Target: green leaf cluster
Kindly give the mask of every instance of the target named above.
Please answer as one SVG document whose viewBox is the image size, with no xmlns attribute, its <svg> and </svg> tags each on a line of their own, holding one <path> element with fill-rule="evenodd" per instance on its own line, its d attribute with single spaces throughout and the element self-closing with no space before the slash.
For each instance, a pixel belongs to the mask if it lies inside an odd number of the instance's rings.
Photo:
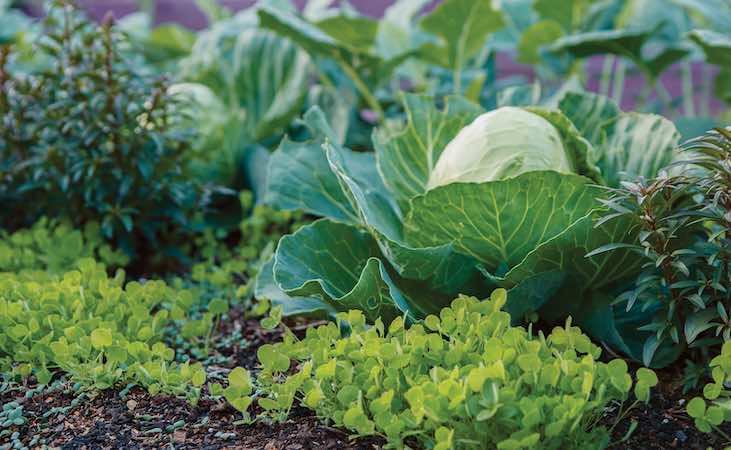
<svg viewBox="0 0 731 450">
<path fill-rule="evenodd" d="M 239 196 L 242 208 L 247 214 L 233 233 L 223 229 L 205 229 L 194 241 L 195 252 L 191 257 L 196 261 L 191 268 L 190 281 L 194 285 L 218 296 L 224 296 L 241 300 L 249 300 L 254 292 L 255 281 L 261 267 L 271 255 L 277 242 L 282 236 L 292 233 L 309 222 L 300 211 L 277 211 L 264 204 L 253 204 L 253 194 L 249 191 L 242 191 Z M 260 301 L 267 299 L 267 295 L 258 295 Z"/>
<path fill-rule="evenodd" d="M 29 74 L 13 71 L 14 44 L 0 46 L 0 115 L 4 124 L 0 133 L 0 220 L 5 228 L 12 230 L 30 226 L 42 216 L 67 219 L 76 227 L 93 221 L 100 224 L 102 235 L 129 254 L 138 256 L 156 248 L 180 245 L 182 231 L 190 229 L 193 212 L 203 205 L 202 188 L 185 176 L 188 137 L 173 129 L 180 118 L 177 102 L 167 93 L 168 83 L 162 78 L 143 75 L 120 54 L 125 39 L 110 20 L 101 25 L 87 19 L 70 0 L 53 0 L 35 49 L 48 63 Z"/>
<path fill-rule="evenodd" d="M 727 388 L 727 384 L 731 379 L 731 341 L 726 341 L 722 347 L 720 353 L 711 360 L 710 365 L 712 372 L 712 382 L 706 384 L 703 390 L 703 397 L 695 397 L 688 404 L 686 409 L 688 414 L 693 418 L 697 428 L 704 433 L 708 433 L 726 421 L 731 421 L 731 392 Z M 710 407 L 707 402 L 711 403 Z"/>
<path fill-rule="evenodd" d="M 28 229 L 22 229 L 10 234 L 4 230 L 0 230 L 0 272 L 43 271 L 58 274 L 73 269 L 78 261 L 83 258 L 93 258 L 109 267 L 123 267 L 128 261 L 128 257 L 123 253 L 113 249 L 104 242 L 98 224 L 91 222 L 86 224 L 83 231 L 75 230 L 66 222 L 43 218 Z"/>
<path fill-rule="evenodd" d="M 61 275 L 33 276 L 26 274 L 0 273 L 0 367 L 4 372 L 14 368 L 19 374 L 34 374 L 39 383 L 47 385 L 58 369 L 83 386 L 103 389 L 125 383 L 134 383 L 146 387 L 152 394 L 163 393 L 185 396 L 194 401 L 198 398 L 199 388 L 205 382 L 205 372 L 199 364 L 179 364 L 174 362 L 175 352 L 162 341 L 164 329 L 174 320 L 182 320 L 196 300 L 191 291 L 173 289 L 161 281 L 125 282 L 125 275 L 121 270 L 113 277 L 108 276 L 104 265 L 88 258 L 79 260 L 76 268 Z"/>
<path fill-rule="evenodd" d="M 295 400 L 316 411 L 318 415 L 350 429 L 358 435 L 384 435 L 390 448 L 403 448 L 411 441 L 424 448 L 453 449 L 482 448 L 514 449 L 539 447 L 544 448 L 605 448 L 609 438 L 607 430 L 595 423 L 611 402 L 625 402 L 633 389 L 633 382 L 623 361 L 599 362 L 600 349 L 568 321 L 565 327 L 556 327 L 548 336 L 510 325 L 510 315 L 500 310 L 507 300 L 507 291 L 497 289 L 486 302 L 462 295 L 437 314 L 428 316 L 424 322 L 407 328 L 403 318 L 398 318 L 386 326 L 379 320 L 369 327 L 361 311 L 339 313 L 337 322 L 309 329 L 301 341 L 289 333 L 280 344 L 263 346 L 259 351 L 261 370 L 257 378 L 257 402 L 268 415 L 289 409 Z M 650 388 L 658 382 L 651 370 L 642 369 L 633 390 L 641 401 L 648 401 Z M 294 374 L 290 372 L 291 359 L 299 363 Z"/>
</svg>

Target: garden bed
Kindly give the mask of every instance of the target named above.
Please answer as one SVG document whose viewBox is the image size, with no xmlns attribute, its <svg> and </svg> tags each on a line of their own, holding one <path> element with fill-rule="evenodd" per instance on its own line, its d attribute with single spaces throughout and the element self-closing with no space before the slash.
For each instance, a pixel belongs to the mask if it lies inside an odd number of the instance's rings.
<svg viewBox="0 0 731 450">
<path fill-rule="evenodd" d="M 18 2 L 0 2 L 0 318 L 0 450 L 28 448 L 155 448 L 501 450 L 703 449 L 731 446 L 731 126 L 731 38 L 731 6 L 704 2 L 547 0 L 409 0 L 369 2 L 371 16 L 342 2 L 263 0 L 248 8 L 249 1 L 137 2 L 143 11 L 116 18 L 103 9 L 133 12 L 133 2 L 46 1 L 47 17 L 28 16 Z M 176 5 L 194 30 L 168 21 L 164 9 Z"/>
<path fill-rule="evenodd" d="M 315 416 L 311 410 L 296 405 L 284 422 L 257 422 L 249 425 L 241 423 L 241 415 L 224 401 L 203 400 L 194 406 L 181 399 L 162 395 L 152 396 L 138 387 L 122 393 L 117 389 L 79 395 L 69 384 L 57 384 L 50 390 L 41 392 L 27 400 L 24 393 L 36 387 L 32 383 L 0 393 L 0 405 L 14 400 L 23 405 L 28 424 L 16 428 L 26 445 L 36 437 L 52 447 L 71 448 L 115 448 L 136 449 L 170 446 L 177 449 L 244 449 L 281 450 L 336 449 L 361 450 L 381 448 L 385 441 L 378 438 L 352 438 L 350 431 L 331 426 Z M 655 388 L 650 403 L 637 406 L 617 427 L 612 434 L 613 442 L 622 440 L 632 420 L 640 424 L 628 440 L 609 448 L 626 450 L 675 448 L 693 450 L 722 447 L 724 443 L 722 436 L 700 433 L 685 412 L 685 405 L 690 396 L 682 394 L 682 370 L 675 365 L 657 373 L 661 383 Z M 231 319 L 217 331 L 221 339 L 235 330 L 244 330 L 246 346 L 219 347 L 216 352 L 227 357 L 230 367 L 207 367 L 210 374 L 225 374 L 231 367 L 241 366 L 256 372 L 256 350 L 263 344 L 276 342 L 282 337 L 280 332 L 262 329 L 257 320 L 246 320 L 234 311 Z M 614 419 L 615 407 L 610 405 L 603 423 L 609 427 Z M 289 322 L 291 329 L 303 331 L 308 322 Z M 731 424 L 721 427 L 726 433 L 731 432 Z"/>
</svg>

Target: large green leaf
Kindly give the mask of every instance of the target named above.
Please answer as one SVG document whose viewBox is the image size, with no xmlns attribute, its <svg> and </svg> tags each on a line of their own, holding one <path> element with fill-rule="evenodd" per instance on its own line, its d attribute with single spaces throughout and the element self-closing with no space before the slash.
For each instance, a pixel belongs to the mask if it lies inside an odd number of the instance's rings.
<svg viewBox="0 0 731 450">
<path fill-rule="evenodd" d="M 667 119 L 658 115 L 638 113 L 624 113 L 603 125 L 602 129 L 605 140 L 599 147 L 598 163 L 609 186 L 617 186 L 621 180 L 631 180 L 641 176 L 647 178 L 651 178 L 657 175 L 660 170 L 672 162 L 676 158 L 680 134 L 673 123 Z"/>
<path fill-rule="evenodd" d="M 311 54 L 327 56 L 334 56 L 334 52 L 338 51 L 338 44 L 337 40 L 315 25 L 311 23 L 292 12 L 271 7 L 263 7 L 257 11 L 261 25 L 291 39 Z"/>
<path fill-rule="evenodd" d="M 541 18 L 549 20 L 559 24 L 568 33 L 579 28 L 592 2 L 591 0 L 576 0 L 572 1 L 556 0 L 535 0 L 533 6 Z"/>
<path fill-rule="evenodd" d="M 422 29 L 438 37 L 438 42 L 426 46 L 421 56 L 437 65 L 456 70 L 460 70 L 468 60 L 477 54 L 484 46 L 489 35 L 501 29 L 504 24 L 501 13 L 497 10 L 493 9 L 492 2 L 487 0 L 444 0 L 428 15 L 423 18 L 420 22 Z"/>
<path fill-rule="evenodd" d="M 273 256 L 262 266 L 256 280 L 255 289 L 255 297 L 260 300 L 265 299 L 269 300 L 273 306 L 281 306 L 283 315 L 286 316 L 293 316 L 312 315 L 333 316 L 336 311 L 330 304 L 316 297 L 292 297 L 287 294 L 276 284 L 273 273 L 274 261 Z"/>
<path fill-rule="evenodd" d="M 586 138 L 592 142 L 597 164 L 601 170 L 606 185 L 617 187 L 622 180 L 630 180 L 639 176 L 650 178 L 656 176 L 660 170 L 676 158 L 680 135 L 673 123 L 659 115 L 636 113 L 622 113 L 616 104 L 606 97 L 586 92 L 568 92 L 560 102 L 559 107 L 572 121 Z"/>
<path fill-rule="evenodd" d="M 376 40 L 378 28 L 377 22 L 367 18 L 342 14 L 324 19 L 317 23 L 310 22 L 294 12 L 264 5 L 258 9 L 259 18 L 262 26 L 292 40 L 313 55 L 332 59 L 355 69 L 361 77 L 375 84 L 387 79 L 396 67 L 409 57 L 415 50 L 406 47 L 401 53 L 384 58 L 376 52 Z"/>
<path fill-rule="evenodd" d="M 443 150 L 459 131 L 482 112 L 482 108 L 459 97 L 449 97 L 443 109 L 439 110 L 435 105 L 434 98 L 410 94 L 405 94 L 402 98 L 407 120 L 405 127 L 397 133 L 376 132 L 373 136 L 373 143 L 376 149 L 378 168 L 386 185 L 400 206 L 405 210 L 410 199 L 425 192 L 430 174 Z"/>
<path fill-rule="evenodd" d="M 604 245 L 612 243 L 635 242 L 638 229 L 637 225 L 628 219 L 615 220 L 595 228 L 597 213 L 591 212 L 572 224 L 563 232 L 536 247 L 516 266 L 511 269 L 500 282 L 507 288 L 518 285 L 535 274 L 552 271 L 560 271 L 566 274 L 568 278 L 577 283 L 577 295 L 581 294 L 580 290 L 600 290 L 611 286 L 616 283 L 629 280 L 636 275 L 641 267 L 641 261 L 629 250 L 619 250 L 604 253 L 587 258 L 587 254 Z"/>
<path fill-rule="evenodd" d="M 566 279 L 566 273 L 559 270 L 539 273 L 527 278 L 522 282 L 508 291 L 508 298 L 503 310 L 509 313 L 514 324 L 521 324 L 529 314 L 538 312 L 547 302 L 551 300 L 563 285 Z"/>
<path fill-rule="evenodd" d="M 312 214 L 350 223 L 359 223 L 358 215 L 343 192 L 337 177 L 333 174 L 323 148 L 323 143 L 334 138 L 334 133 L 329 127 L 323 113 L 318 107 L 314 107 L 305 114 L 304 121 L 314 138 L 307 142 L 295 142 L 285 138 L 271 157 L 268 170 L 265 202 L 277 209 L 292 210 L 302 210 Z"/>
<path fill-rule="evenodd" d="M 457 250 L 471 256 L 484 263 L 487 269 L 494 272 L 501 267 L 509 268 L 518 265 L 534 248 L 560 234 L 578 220 L 590 213 L 597 205 L 595 198 L 600 194 L 600 189 L 590 185 L 590 180 L 582 176 L 562 174 L 551 171 L 527 172 L 512 179 L 483 183 L 457 183 L 439 187 L 413 200 L 413 207 L 406 220 L 405 228 L 406 242 L 414 246 L 431 246 L 453 243 Z"/>
<path fill-rule="evenodd" d="M 429 39 L 429 35 L 417 27 L 415 20 L 430 0 L 397 0 L 386 9 L 382 18 L 378 23 L 378 28 L 375 40 L 376 53 L 387 60 L 397 57 L 407 50 L 416 50 Z M 402 75 L 417 85 L 427 84 L 428 67 L 425 62 L 414 58 L 407 61 L 397 69 L 397 74 Z"/>
<path fill-rule="evenodd" d="M 707 62 L 726 68 L 731 67 L 731 39 L 728 35 L 710 30 L 695 30 L 689 33 L 689 38 L 701 47 L 705 53 Z"/>
<path fill-rule="evenodd" d="M 559 108 L 574 124 L 581 134 L 595 146 L 602 142 L 602 126 L 608 121 L 618 116 L 621 112 L 619 106 L 608 97 L 588 92 L 567 92 L 559 103 Z"/>
<path fill-rule="evenodd" d="M 289 295 L 318 297 L 339 311 L 361 309 L 371 321 L 380 317 L 387 322 L 404 313 L 413 318 L 420 317 L 437 309 L 446 299 L 432 305 L 435 300 L 416 288 L 410 283 L 389 272 L 382 259 L 378 245 L 368 232 L 353 226 L 322 219 L 291 234 L 282 238 L 275 255 L 273 271 L 275 280 L 281 289 Z M 414 295 L 425 295 L 422 299 L 412 300 Z"/>
<path fill-rule="evenodd" d="M 518 55 L 518 61 L 524 64 L 536 64 L 540 63 L 541 57 L 540 52 L 541 48 L 553 43 L 565 34 L 564 28 L 558 22 L 551 20 L 541 20 L 533 24 L 523 32 L 517 47 Z"/>
<path fill-rule="evenodd" d="M 240 106 L 245 112 L 245 125 L 255 140 L 264 139 L 289 124 L 292 118 L 299 114 L 307 89 L 309 69 L 309 57 L 290 41 L 279 37 L 270 32 L 254 29 L 250 29 L 241 33 L 237 39 L 233 54 L 232 69 L 235 76 L 233 82 Z"/>
<path fill-rule="evenodd" d="M 548 48 L 552 53 L 567 53 L 576 58 L 585 58 L 596 55 L 611 54 L 621 56 L 629 59 L 651 79 L 657 79 L 662 72 L 675 62 L 686 56 L 690 51 L 686 45 L 678 44 L 656 46 L 655 51 L 648 54 L 643 53 L 645 46 L 661 29 L 661 23 L 653 28 L 632 28 L 582 32 L 560 38 Z"/>
<path fill-rule="evenodd" d="M 375 157 L 374 153 L 354 153 L 343 147 L 337 147 L 330 143 L 324 143 L 324 148 L 330 169 L 340 184 L 342 190 L 350 202 L 352 208 L 359 213 L 359 222 L 372 230 L 377 230 L 393 240 L 402 240 L 402 224 L 401 212 L 385 187 L 376 169 Z"/>
<path fill-rule="evenodd" d="M 665 0 L 626 0 L 623 10 L 617 20 L 619 27 L 633 29 L 658 29 L 654 35 L 653 40 L 669 44 L 676 43 L 691 29 L 692 21 L 684 8 L 672 2 Z"/>
<path fill-rule="evenodd" d="M 359 16 L 353 17 L 345 15 L 337 15 L 316 22 L 316 26 L 338 42 L 355 52 L 362 52 L 367 53 L 372 51 L 375 43 L 378 30 L 378 22 L 369 18 Z"/>
<path fill-rule="evenodd" d="M 578 33 L 566 36 L 561 38 L 550 47 L 551 51 L 562 52 L 568 52 L 578 58 L 585 58 L 599 54 L 604 54 L 608 53 L 628 57 L 634 61 L 642 59 L 641 53 L 643 45 L 652 34 L 652 30 L 633 30 L 625 29 L 621 30 L 595 31 Z"/>
<path fill-rule="evenodd" d="M 726 0 L 670 0 L 673 2 L 686 8 L 690 14 L 695 14 L 697 13 L 703 16 L 703 17 L 713 30 L 721 32 L 727 32 L 731 27 L 731 4 Z"/>
</svg>

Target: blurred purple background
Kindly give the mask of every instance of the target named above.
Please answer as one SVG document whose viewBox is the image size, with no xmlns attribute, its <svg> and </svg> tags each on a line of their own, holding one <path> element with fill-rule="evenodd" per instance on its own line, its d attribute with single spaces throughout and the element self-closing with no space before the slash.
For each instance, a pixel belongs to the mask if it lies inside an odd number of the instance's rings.
<svg viewBox="0 0 731 450">
<path fill-rule="evenodd" d="M 157 23 L 175 22 L 192 29 L 200 29 L 206 27 L 206 18 L 196 5 L 194 0 L 156 0 L 156 19 Z M 118 18 L 133 12 L 138 8 L 138 0 L 79 0 L 80 4 L 89 11 L 92 16 L 99 18 L 103 17 L 107 12 L 112 11 Z M 386 7 L 391 4 L 393 0 L 350 0 L 352 4 L 363 14 L 375 17 L 381 16 Z M 252 5 L 257 0 L 219 0 L 220 4 L 232 10 L 237 11 Z M 31 8 L 37 12 L 40 8 L 36 5 L 41 4 L 40 0 L 30 0 Z M 306 4 L 308 0 L 293 0 L 296 5 L 301 8 Z"/>
</svg>

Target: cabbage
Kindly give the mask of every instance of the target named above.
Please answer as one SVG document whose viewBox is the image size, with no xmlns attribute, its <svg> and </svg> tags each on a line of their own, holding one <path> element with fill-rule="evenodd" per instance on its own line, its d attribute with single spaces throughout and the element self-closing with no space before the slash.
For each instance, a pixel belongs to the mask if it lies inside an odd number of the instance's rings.
<svg viewBox="0 0 731 450">
<path fill-rule="evenodd" d="M 282 239 L 257 284 L 257 294 L 283 306 L 286 312 L 330 312 L 361 308 L 370 320 L 407 316 L 415 321 L 437 312 L 457 294 L 484 295 L 496 286 L 510 289 L 506 307 L 516 320 L 536 311 L 545 322 L 562 321 L 569 315 L 600 341 L 641 361 L 649 331 L 637 331 L 648 323 L 655 311 L 628 311 L 614 301 L 614 289 L 637 277 L 643 263 L 624 244 L 634 241 L 637 228 L 630 219 L 597 224 L 606 187 L 614 187 L 626 177 L 655 176 L 660 163 L 672 160 L 679 137 L 672 123 L 656 115 L 622 112 L 604 97 L 583 93 L 567 93 L 559 103 L 561 108 L 553 111 L 538 107 L 504 108 L 486 113 L 482 108 L 459 97 L 447 97 L 439 110 L 433 98 L 409 94 L 402 96 L 406 121 L 401 129 L 386 128 L 373 134 L 374 152 L 357 152 L 338 144 L 321 110 L 311 109 L 302 120 L 313 139 L 302 143 L 285 138 L 270 160 L 265 201 L 276 209 L 301 210 L 323 218 Z M 655 365 L 663 365 L 677 356 L 670 347 L 656 351 Z M 589 252 L 611 243 L 618 243 L 620 251 L 585 257 Z"/>
<path fill-rule="evenodd" d="M 443 151 L 430 176 L 428 184 L 429 189 L 457 182 L 479 182 L 494 181 L 515 177 L 526 172 L 542 170 L 552 170 L 562 173 L 574 173 L 574 167 L 557 129 L 547 120 L 532 112 L 516 107 L 503 107 L 481 115 L 459 132 Z"/>
</svg>

